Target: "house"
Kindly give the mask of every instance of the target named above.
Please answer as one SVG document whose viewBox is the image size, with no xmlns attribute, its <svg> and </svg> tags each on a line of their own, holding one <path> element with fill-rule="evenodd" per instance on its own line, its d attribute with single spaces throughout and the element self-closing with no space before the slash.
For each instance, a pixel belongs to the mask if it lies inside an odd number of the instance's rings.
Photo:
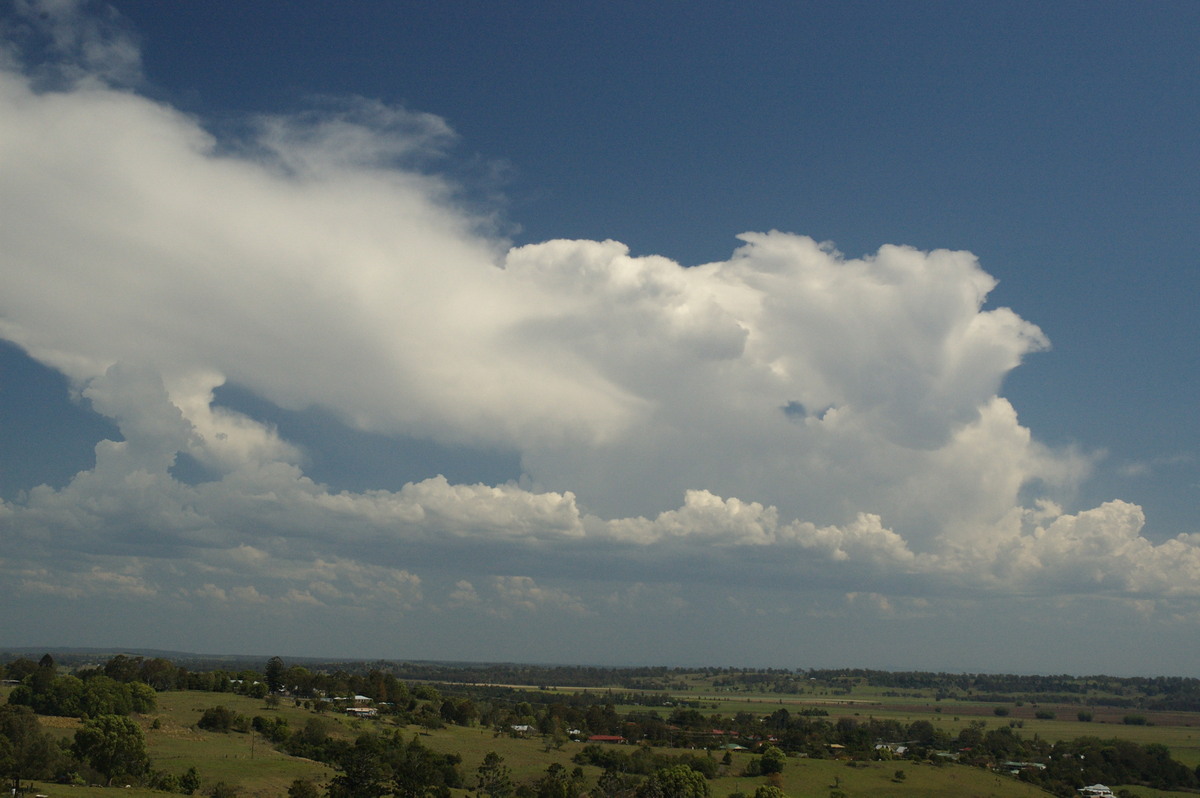
<svg viewBox="0 0 1200 798">
<path fill-rule="evenodd" d="M 365 707 L 355 706 L 345 708 L 345 714 L 353 717 L 362 718 L 374 718 L 378 716 L 378 709 L 371 707 Z"/>
<path fill-rule="evenodd" d="M 887 751 L 896 756 L 904 756 L 908 750 L 908 746 L 904 743 L 890 742 L 881 742 L 874 745 L 877 752 Z"/>
<path fill-rule="evenodd" d="M 1045 770 L 1047 765 L 1041 763 L 1014 761 L 1007 761 L 996 767 L 999 770 L 1004 770 L 1013 775 L 1017 775 L 1022 771 Z"/>
<path fill-rule="evenodd" d="M 1083 798 L 1115 798 L 1113 793 L 1110 788 L 1102 784 L 1096 784 L 1084 787 L 1077 790 Z"/>
</svg>

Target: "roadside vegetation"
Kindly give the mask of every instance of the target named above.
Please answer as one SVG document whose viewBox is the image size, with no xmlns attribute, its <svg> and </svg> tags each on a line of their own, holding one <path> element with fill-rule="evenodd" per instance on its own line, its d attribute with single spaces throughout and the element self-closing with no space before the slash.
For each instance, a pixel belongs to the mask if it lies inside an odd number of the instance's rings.
<svg viewBox="0 0 1200 798">
<path fill-rule="evenodd" d="M 168 660 L 119 654 L 102 658 L 47 654 L 37 661 L 17 656 L 0 665 L 0 773 L 17 795 L 106 796 L 117 786 L 130 798 L 175 795 L 337 798 L 789 798 L 870 796 L 1075 796 L 1079 787 L 1103 782 L 1124 798 L 1158 798 L 1200 794 L 1200 680 L 1054 676 L 1044 677 L 882 672 L 635 668 L 626 669 L 401 663 Z"/>
</svg>

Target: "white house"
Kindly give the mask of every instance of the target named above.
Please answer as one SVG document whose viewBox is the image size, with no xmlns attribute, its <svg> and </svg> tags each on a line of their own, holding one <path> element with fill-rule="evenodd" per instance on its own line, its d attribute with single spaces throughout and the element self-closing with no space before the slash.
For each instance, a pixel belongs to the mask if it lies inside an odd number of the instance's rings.
<svg viewBox="0 0 1200 798">
<path fill-rule="evenodd" d="M 1083 798 L 1115 798 L 1114 793 L 1106 786 L 1102 784 L 1095 784 L 1078 789 L 1078 791 Z"/>
</svg>

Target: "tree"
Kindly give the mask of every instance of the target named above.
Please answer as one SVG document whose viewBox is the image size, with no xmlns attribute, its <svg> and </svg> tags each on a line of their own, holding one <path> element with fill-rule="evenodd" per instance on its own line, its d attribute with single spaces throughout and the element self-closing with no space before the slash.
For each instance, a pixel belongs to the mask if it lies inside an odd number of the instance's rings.
<svg viewBox="0 0 1200 798">
<path fill-rule="evenodd" d="M 142 661 L 139 671 L 139 679 L 156 691 L 164 691 L 175 687 L 179 676 L 179 668 L 166 659 L 160 657 Z"/>
<path fill-rule="evenodd" d="M 775 746 L 768 746 L 763 752 L 760 758 L 760 772 L 764 775 L 782 772 L 786 759 L 786 755 L 782 750 Z"/>
<path fill-rule="evenodd" d="M 779 787 L 768 785 L 762 785 L 757 788 L 754 794 L 753 798 L 787 798 L 786 793 Z"/>
<path fill-rule="evenodd" d="M 233 785 L 223 781 L 218 781 L 210 790 L 208 794 L 211 798 L 237 798 L 239 791 L 236 785 Z"/>
<path fill-rule="evenodd" d="M 399 741 L 399 731 L 395 738 L 398 744 L 390 748 L 388 761 L 392 772 L 391 792 L 397 798 L 431 798 L 435 796 L 450 796 L 449 788 L 462 786 L 456 765 L 462 760 L 457 754 L 442 754 L 423 746 L 416 735 L 406 744 Z"/>
<path fill-rule="evenodd" d="M 611 768 L 607 768 L 598 779 L 596 787 L 592 794 L 600 798 L 623 798 L 633 794 L 636 777 L 623 774 Z"/>
<path fill-rule="evenodd" d="M 319 798 L 319 791 L 317 786 L 312 781 L 304 779 L 297 779 L 293 781 L 288 790 L 288 798 Z"/>
<path fill-rule="evenodd" d="M 513 788 L 510 769 L 504 764 L 504 759 L 494 751 L 488 753 L 477 770 L 476 792 L 488 798 L 504 798 L 511 793 Z"/>
<path fill-rule="evenodd" d="M 71 751 L 76 758 L 86 763 L 105 777 L 109 785 L 116 776 L 140 777 L 148 771 L 150 765 L 141 729 L 130 718 L 114 715 L 101 715 L 88 721 L 76 732 Z"/>
<path fill-rule="evenodd" d="M 106 676 L 118 682 L 127 683 L 139 679 L 142 657 L 131 658 L 123 654 L 113 656 L 105 665 L 104 670 Z"/>
<path fill-rule="evenodd" d="M 216 732 L 227 733 L 239 725 L 244 725 L 244 718 L 237 713 L 221 705 L 219 705 L 205 710 L 197 723 L 198 728 Z"/>
<path fill-rule="evenodd" d="M 581 768 L 576 768 L 568 775 L 564 766 L 558 763 L 553 763 L 547 767 L 545 774 L 536 781 L 533 786 L 534 794 L 539 798 L 578 798 L 582 792 L 585 779 Z"/>
<path fill-rule="evenodd" d="M 180 789 L 184 794 L 191 795 L 200 788 L 201 782 L 199 774 L 196 768 L 192 765 L 179 779 L 179 783 Z"/>
<path fill-rule="evenodd" d="M 330 798 L 378 798 L 389 792 L 386 782 L 388 774 L 382 760 L 377 737 L 364 734 L 358 738 L 353 746 L 346 749 L 338 759 L 337 766 L 340 772 L 332 779 L 328 790 Z"/>
<path fill-rule="evenodd" d="M 285 672 L 285 666 L 283 660 L 277 656 L 272 656 L 267 664 L 264 675 L 268 691 L 272 693 L 282 692 L 285 686 L 283 677 Z"/>
<path fill-rule="evenodd" d="M 642 783 L 637 792 L 638 798 L 709 798 L 709 788 L 706 780 L 701 774 L 685 765 L 678 765 L 657 770 Z"/>
<path fill-rule="evenodd" d="M 52 738 L 42 731 L 36 714 L 27 706 L 3 705 L 0 709 L 0 775 L 10 780 L 14 795 L 20 795 L 20 784 L 22 779 L 40 778 L 48 776 L 54 761 L 56 749 Z"/>
</svg>

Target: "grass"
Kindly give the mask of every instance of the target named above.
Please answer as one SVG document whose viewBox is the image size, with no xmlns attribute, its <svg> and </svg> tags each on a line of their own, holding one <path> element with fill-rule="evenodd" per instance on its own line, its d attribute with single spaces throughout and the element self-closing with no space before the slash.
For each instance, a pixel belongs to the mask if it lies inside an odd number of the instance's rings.
<svg viewBox="0 0 1200 798">
<path fill-rule="evenodd" d="M 1016 723 L 1015 731 L 1025 739 L 1035 735 L 1052 742 L 1087 736 L 1126 739 L 1140 744 L 1159 743 L 1167 746 L 1176 759 L 1191 768 L 1200 767 L 1200 713 L 1170 712 L 1151 712 L 1070 704 L 1040 704 L 1028 701 L 1021 704 L 971 701 L 956 699 L 935 700 L 933 691 L 905 690 L 902 695 L 884 695 L 895 691 L 881 688 L 855 687 L 847 696 L 824 691 L 795 694 L 717 692 L 697 683 L 690 691 L 673 694 L 682 701 L 700 701 L 703 714 L 720 713 L 730 718 L 741 711 L 763 716 L 783 707 L 793 713 L 803 709 L 817 708 L 827 711 L 830 723 L 842 718 L 894 720 L 907 724 L 926 719 L 936 728 L 954 736 L 971 722 L 984 721 L 988 730 Z M 1144 715 L 1151 725 L 1124 725 L 1123 718 L 1130 714 Z M 1054 720 L 1037 719 L 1037 711 L 1051 711 L 1057 716 Z M 1081 722 L 1076 717 L 1080 711 L 1092 712 L 1093 722 Z M 1009 714 L 1003 717 L 994 715 L 996 707 L 1003 707 Z M 617 711 L 646 710 L 642 707 L 619 707 Z M 663 717 L 670 714 L 670 707 L 658 710 Z"/>
<path fill-rule="evenodd" d="M 1075 719 L 1080 705 L 993 704 L 952 700 L 934 701 L 931 696 L 882 696 L 879 691 L 857 690 L 846 696 L 762 694 L 703 692 L 700 686 L 675 696 L 682 700 L 702 702 L 701 713 L 732 716 L 741 710 L 763 716 L 783 706 L 793 713 L 810 706 L 828 710 L 830 722 L 842 717 L 894 719 L 906 723 L 924 719 L 953 735 L 971 721 L 985 720 L 988 729 L 1020 722 L 1020 736 L 1038 735 L 1049 741 L 1087 736 L 1128 739 L 1141 744 L 1156 742 L 1169 746 L 1173 756 L 1191 768 L 1200 764 L 1200 713 L 1141 713 L 1154 725 L 1136 726 L 1122 724 L 1123 711 L 1089 708 L 1096 720 L 1086 724 Z M 323 764 L 282 755 L 258 735 L 209 733 L 194 727 L 204 710 L 219 704 L 246 716 L 284 717 L 293 729 L 300 729 L 315 713 L 286 700 L 272 709 L 264 701 L 226 693 L 169 692 L 158 694 L 158 710 L 137 720 L 145 733 L 154 769 L 179 775 L 194 765 L 203 778 L 202 794 L 220 780 L 237 786 L 243 798 L 283 796 L 295 778 L 326 784 L 334 772 Z M 904 761 L 857 763 L 789 757 L 779 785 L 792 798 L 827 798 L 835 788 L 853 797 L 930 798 L 973 796 L 992 798 L 1023 798 L 1047 794 L 1016 779 L 967 766 L 920 764 Z M 482 727 L 448 727 L 434 731 L 402 726 L 405 736 L 419 735 L 422 743 L 438 751 L 459 753 L 464 780 L 473 785 L 477 767 L 492 750 L 504 758 L 515 782 L 532 782 L 554 761 L 573 770 L 572 756 L 580 747 L 576 742 L 548 751 L 542 740 L 513 738 Z M 737 752 L 727 773 L 709 783 L 713 798 L 724 798 L 735 791 L 750 794 L 767 780 L 740 776 L 752 754 Z M 354 720 L 331 712 L 325 714 L 334 735 L 350 738 L 365 730 L 395 730 L 391 720 Z M 38 791 L 54 798 L 99 798 L 113 795 L 112 789 L 38 784 Z M 60 737 L 71 738 L 80 721 L 66 718 L 42 718 L 43 727 Z M 1163 792 L 1135 786 L 1128 788 L 1142 798 L 1181 798 L 1188 793 Z M 136 787 L 122 790 L 126 798 L 162 798 L 166 794 Z M 1037 709 L 1054 711 L 1056 720 L 1035 719 Z M 600 774 L 598 768 L 583 768 L 591 785 Z M 1004 706 L 1011 712 L 1006 718 L 993 715 L 994 706 Z M 673 709 L 664 706 L 657 711 L 665 718 Z M 685 753 L 681 750 L 661 749 L 665 753 Z"/>
<path fill-rule="evenodd" d="M 244 798 L 272 798 L 285 795 L 294 779 L 308 779 L 318 783 L 325 783 L 334 772 L 329 767 L 312 761 L 291 757 L 277 751 L 258 734 L 218 733 L 196 729 L 195 725 L 206 708 L 221 705 L 247 716 L 279 714 L 287 718 L 291 726 L 302 726 L 314 713 L 291 705 L 269 710 L 263 701 L 230 694 L 191 692 L 167 692 L 158 694 L 158 709 L 153 713 L 135 717 L 144 733 L 153 768 L 180 776 L 190 767 L 195 767 L 202 778 L 201 794 L 220 781 L 236 785 Z M 111 788 L 66 786 L 47 783 L 36 783 L 39 792 L 51 796 L 70 796 L 81 798 L 112 795 Z M 81 723 L 77 719 L 41 717 L 42 727 L 59 737 L 70 738 Z M 122 790 L 121 795 L 131 798 L 163 797 L 167 793 L 135 787 Z M 340 716 L 331 716 L 335 731 L 348 736 L 353 732 Z"/>
</svg>

